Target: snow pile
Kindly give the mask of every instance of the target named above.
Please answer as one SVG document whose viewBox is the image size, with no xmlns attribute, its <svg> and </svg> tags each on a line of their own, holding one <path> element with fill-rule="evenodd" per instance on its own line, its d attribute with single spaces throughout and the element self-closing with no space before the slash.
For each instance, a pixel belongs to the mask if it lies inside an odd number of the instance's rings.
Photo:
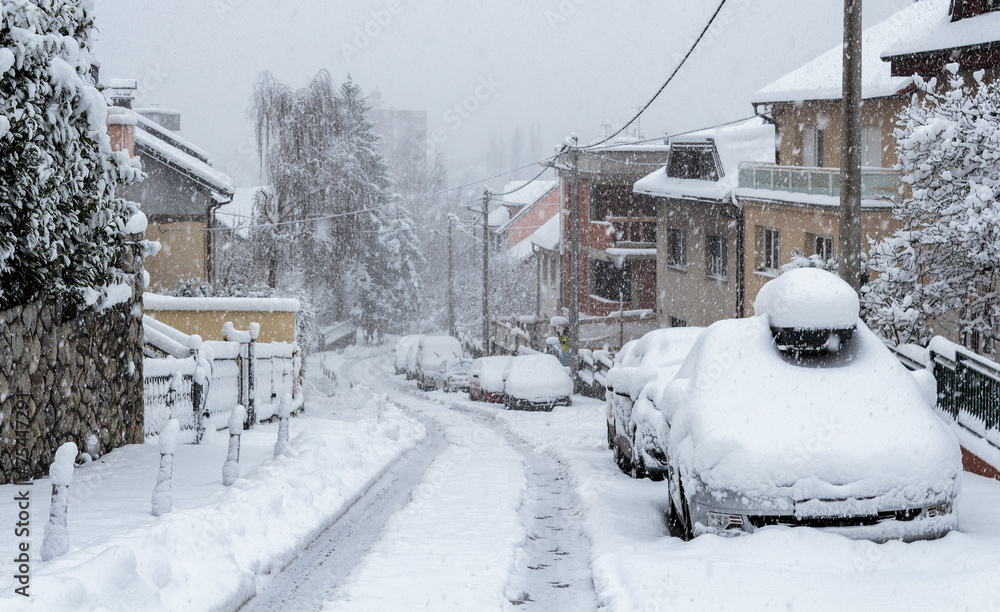
<svg viewBox="0 0 1000 612">
<path fill-rule="evenodd" d="M 802 329 L 846 329 L 854 327 L 858 320 L 860 305 L 858 296 L 850 286 L 836 275 L 818 268 L 798 268 L 789 271 L 768 282 L 762 287 L 754 304 L 755 315 L 767 315 L 771 327 Z"/>
<path fill-rule="evenodd" d="M 159 458 L 157 445 L 132 445 L 120 448 L 77 470 L 70 508 L 73 535 L 69 552 L 56 560 L 31 564 L 31 600 L 15 594 L 10 576 L 0 585 L 0 609 L 63 612 L 128 609 L 153 611 L 237 609 L 273 574 L 293 560 L 311 540 L 349 507 L 391 463 L 425 436 L 424 428 L 381 399 L 380 416 L 370 412 L 342 420 L 339 407 L 354 411 L 355 396 L 316 399 L 307 416 L 290 420 L 291 439 L 284 455 L 272 457 L 277 425 L 261 425 L 242 434 L 239 480 L 224 489 L 218 477 L 226 452 L 225 440 L 199 446 L 180 445 L 175 456 L 173 483 L 173 512 L 156 519 L 150 514 L 149 491 Z M 0 512 L 13 517 L 16 505 L 14 484 L 0 487 Z M 32 512 L 44 517 L 48 511 L 46 496 L 32 496 Z M 15 550 L 14 529 L 0 533 L 0 549 Z M 32 531 L 32 549 L 40 545 L 41 529 Z"/>
<path fill-rule="evenodd" d="M 699 491 L 735 491 L 762 507 L 788 510 L 784 505 L 800 500 L 859 500 L 851 511 L 867 513 L 876 507 L 914 507 L 953 497 L 962 460 L 953 436 L 928 403 L 920 386 L 874 334 L 860 321 L 851 341 L 836 354 L 797 358 L 775 350 L 766 317 L 720 321 L 707 329 L 656 404 L 671 422 L 668 445 L 680 470 L 688 497 Z"/>
<path fill-rule="evenodd" d="M 532 401 L 543 401 L 570 396 L 573 391 L 573 382 L 557 358 L 548 354 L 538 354 L 536 355 L 521 355 L 513 358 L 503 374 L 506 393 L 517 398 Z"/>
</svg>

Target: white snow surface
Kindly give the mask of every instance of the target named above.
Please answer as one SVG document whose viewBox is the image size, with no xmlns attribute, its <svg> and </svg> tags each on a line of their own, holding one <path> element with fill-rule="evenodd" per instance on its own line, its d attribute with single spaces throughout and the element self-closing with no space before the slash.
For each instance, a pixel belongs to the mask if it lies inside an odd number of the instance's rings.
<svg viewBox="0 0 1000 612">
<path fill-rule="evenodd" d="M 470 373 L 477 375 L 482 389 L 491 393 L 502 393 L 504 389 L 503 373 L 509 364 L 512 358 L 511 356 L 489 356 L 476 359 L 471 366 Z"/>
<path fill-rule="evenodd" d="M 74 463 L 78 453 L 78 449 L 75 443 L 68 442 L 61 445 L 57 450 L 54 458 L 50 466 L 49 474 L 53 485 L 71 485 L 74 472 Z"/>
<path fill-rule="evenodd" d="M 761 289 L 754 304 L 755 315 L 767 315 L 771 326 L 779 328 L 817 329 L 845 329 L 853 327 L 858 321 L 860 306 L 858 295 L 847 283 L 832 273 L 816 268 L 796 268 L 783 273 L 777 278 L 767 282 Z"/>
<path fill-rule="evenodd" d="M 1000 42 L 1000 12 L 990 12 L 974 17 L 952 22 L 948 10 L 948 3 L 942 1 L 937 4 L 935 14 L 936 19 L 930 20 L 930 27 L 915 28 L 909 36 L 900 37 L 880 54 L 885 58 L 902 55 L 913 54 L 991 43 Z"/>
<path fill-rule="evenodd" d="M 660 329 L 649 332 L 637 340 L 629 342 L 623 349 L 622 356 L 609 371 L 607 375 L 607 386 L 622 394 L 630 396 L 633 400 L 637 399 L 643 387 L 661 374 L 672 378 L 701 334 L 704 328 L 691 327 L 687 328 L 670 328 Z"/>
<path fill-rule="evenodd" d="M 742 121 L 697 131 L 670 139 L 671 147 L 685 143 L 702 143 L 712 139 L 719 157 L 719 179 L 715 181 L 669 177 L 665 168 L 658 169 L 636 182 L 633 188 L 633 192 L 661 197 L 690 198 L 723 201 L 728 201 L 738 185 L 740 162 L 775 163 L 775 127 L 760 118 L 756 117 Z"/>
<path fill-rule="evenodd" d="M 538 354 L 534 355 L 520 355 L 513 358 L 503 373 L 506 394 L 530 401 L 544 401 L 572 395 L 573 382 L 557 358 L 549 354 Z"/>
<path fill-rule="evenodd" d="M 672 424 L 667 442 L 689 495 L 703 485 L 708 491 L 732 491 L 776 510 L 790 510 L 782 504 L 800 500 L 855 500 L 858 511 L 867 505 L 909 508 L 947 499 L 956 494 L 956 475 L 961 472 L 961 457 L 956 439 L 932 408 L 914 378 L 860 320 L 852 340 L 833 356 L 794 358 L 775 349 L 766 316 L 716 322 L 703 333 L 673 381 L 667 386 L 656 405 Z"/>
<path fill-rule="evenodd" d="M 941 21 L 942 15 L 947 16 L 949 0 L 921 0 L 912 3 L 880 23 L 864 29 L 862 35 L 862 97 L 866 99 L 895 95 L 912 84 L 912 77 L 892 77 L 890 63 L 883 61 L 881 56 L 898 41 L 912 40 Z M 832 49 L 760 90 L 752 98 L 753 103 L 790 102 L 813 100 L 836 100 L 842 98 L 843 47 L 839 44 Z"/>
<path fill-rule="evenodd" d="M 398 457 L 426 435 L 422 426 L 360 386 L 327 396 L 315 388 L 330 384 L 313 369 L 307 385 L 308 411 L 289 422 L 291 439 L 285 455 L 272 457 L 278 424 L 261 424 L 242 434 L 239 479 L 230 487 L 222 487 L 220 476 L 227 449 L 227 435 L 210 435 L 201 446 L 179 445 L 173 463 L 173 512 L 155 519 L 150 513 L 150 496 L 159 466 L 158 444 L 128 445 L 78 468 L 69 495 L 69 552 L 47 563 L 32 557 L 30 599 L 14 594 L 15 583 L 9 571 L 0 580 L 0 609 L 63 612 L 106 610 L 235 610 L 296 556 L 317 534 L 339 516 Z M 49 512 L 48 480 L 37 480 L 31 494 L 32 527 L 30 541 L 31 552 L 40 549 L 45 515 Z M 0 486 L 0 514 L 16 517 L 15 484 Z M 0 532 L 0 550 L 17 550 L 13 528 Z"/>
<path fill-rule="evenodd" d="M 261 298 L 239 297 L 184 297 L 168 296 L 150 293 L 143 293 L 143 305 L 145 310 L 194 311 L 223 311 L 246 312 L 298 312 L 300 308 L 300 301 L 294 298 Z"/>
</svg>

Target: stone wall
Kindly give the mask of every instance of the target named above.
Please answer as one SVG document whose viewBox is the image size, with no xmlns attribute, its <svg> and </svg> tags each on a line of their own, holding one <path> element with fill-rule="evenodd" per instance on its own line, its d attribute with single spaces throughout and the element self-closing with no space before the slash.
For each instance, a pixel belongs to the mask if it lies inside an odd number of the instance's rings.
<svg viewBox="0 0 1000 612">
<path fill-rule="evenodd" d="M 88 311 L 68 321 L 62 321 L 62 311 L 58 303 L 39 301 L 0 312 L 0 480 L 0 484 L 46 475 L 56 449 L 65 442 L 74 442 L 83 451 L 89 433 L 97 437 L 101 454 L 126 444 L 143 442 L 143 400 L 141 294 L 134 290 L 132 300 L 100 312 Z"/>
</svg>

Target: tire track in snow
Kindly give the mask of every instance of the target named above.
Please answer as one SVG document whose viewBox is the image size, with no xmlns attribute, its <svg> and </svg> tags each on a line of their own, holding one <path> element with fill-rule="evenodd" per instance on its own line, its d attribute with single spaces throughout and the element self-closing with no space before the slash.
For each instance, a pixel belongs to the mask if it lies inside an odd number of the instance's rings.
<svg viewBox="0 0 1000 612">
<path fill-rule="evenodd" d="M 448 444 L 443 431 L 434 420 L 411 414 L 427 429 L 427 436 L 421 443 L 402 456 L 332 525 L 318 536 L 303 552 L 242 608 L 242 612 L 284 611 L 291 610 L 300 611 L 319 610 L 345 580 L 363 556 L 377 539 L 389 517 L 407 505 L 411 498 L 411 493 L 434 460 Z"/>
</svg>

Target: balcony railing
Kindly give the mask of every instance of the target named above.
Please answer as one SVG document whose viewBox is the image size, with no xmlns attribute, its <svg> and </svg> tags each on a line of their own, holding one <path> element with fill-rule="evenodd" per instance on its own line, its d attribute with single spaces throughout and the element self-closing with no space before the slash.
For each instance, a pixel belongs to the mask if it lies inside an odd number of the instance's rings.
<svg viewBox="0 0 1000 612">
<path fill-rule="evenodd" d="M 643 216 L 625 217 L 610 216 L 605 219 L 613 224 L 614 228 L 612 237 L 616 248 L 631 248 L 654 247 L 656 242 L 656 218 Z"/>
<path fill-rule="evenodd" d="M 839 198 L 841 191 L 841 180 L 839 168 L 827 168 L 783 166 L 768 164 L 741 163 L 739 171 L 739 188 L 744 189 L 753 189 L 813 195 L 829 196 Z M 889 200 L 896 201 L 900 200 L 901 175 L 897 172 L 880 168 L 862 168 L 862 198 L 869 200 Z"/>
</svg>

